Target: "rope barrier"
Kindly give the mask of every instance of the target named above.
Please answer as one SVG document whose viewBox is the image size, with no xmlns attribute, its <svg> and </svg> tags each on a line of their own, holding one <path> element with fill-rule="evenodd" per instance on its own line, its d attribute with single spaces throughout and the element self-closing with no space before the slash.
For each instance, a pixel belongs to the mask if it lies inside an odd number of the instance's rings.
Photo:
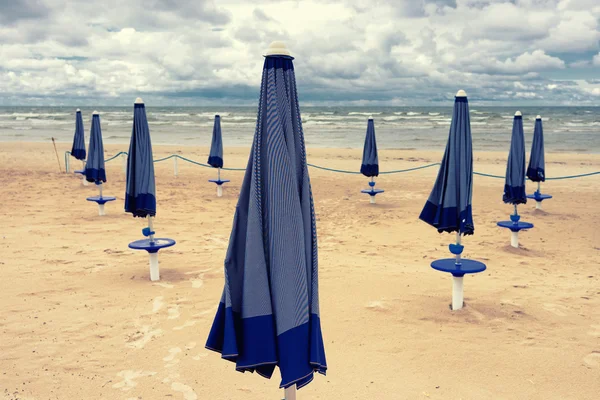
<svg viewBox="0 0 600 400">
<path fill-rule="evenodd" d="M 155 163 L 164 161 L 173 158 L 180 159 L 189 163 L 208 168 L 213 168 L 212 166 L 192 160 L 176 154 L 173 154 L 160 159 L 154 160 Z M 380 174 L 392 174 L 408 172 L 429 168 L 440 165 L 438 162 L 426 165 L 407 169 L 386 171 L 380 172 Z M 596 175 L 600 175 L 600 171 L 581 174 L 564 176 L 552 177 L 545 178 L 547 180 L 557 180 L 572 179 Z M 322 170 L 339 173 L 352 174 L 358 175 L 361 172 L 355 171 L 343 170 L 330 168 L 308 163 L 308 166 Z M 506 178 L 504 176 L 488 174 L 479 172 L 472 172 L 476 175 L 492 178 L 502 179 Z M 116 158 L 121 155 L 128 155 L 127 152 L 122 151 L 104 161 L 108 162 Z M 222 170 L 231 171 L 245 171 L 245 168 L 229 168 L 223 167 Z M 70 156 L 70 151 L 65 151 L 65 160 L 68 160 L 68 156 Z M 69 163 L 65 162 L 66 172 L 69 172 Z"/>
</svg>

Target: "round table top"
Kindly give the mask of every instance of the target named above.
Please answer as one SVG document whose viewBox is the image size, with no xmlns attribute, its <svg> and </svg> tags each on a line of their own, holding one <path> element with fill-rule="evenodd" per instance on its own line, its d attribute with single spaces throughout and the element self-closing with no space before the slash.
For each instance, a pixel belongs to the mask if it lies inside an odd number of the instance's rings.
<svg viewBox="0 0 600 400">
<path fill-rule="evenodd" d="M 533 223 L 523 222 L 519 221 L 518 223 L 514 223 L 513 221 L 501 221 L 496 224 L 500 227 L 507 228 L 511 230 L 512 231 L 517 232 L 521 230 L 529 229 L 534 227 Z"/>
<path fill-rule="evenodd" d="M 176 244 L 175 240 L 167 238 L 155 238 L 152 242 L 148 239 L 143 239 L 132 242 L 128 245 L 129 248 L 137 250 L 145 250 L 151 253 L 154 253 L 163 248 L 170 247 Z"/>
<path fill-rule="evenodd" d="M 374 195 L 385 192 L 381 189 L 367 189 L 365 190 L 361 190 L 361 193 L 365 193 L 367 194 Z"/>
<path fill-rule="evenodd" d="M 230 182 L 230 180 L 226 180 L 210 179 L 207 181 L 215 183 L 218 185 L 222 185 L 224 183 Z"/>
<path fill-rule="evenodd" d="M 536 193 L 525 196 L 527 197 L 527 198 L 536 200 L 537 201 L 541 201 L 547 199 L 551 199 L 552 197 L 552 195 L 542 194 L 534 194 Z"/>
<path fill-rule="evenodd" d="M 93 197 L 89 197 L 85 200 L 89 201 L 93 201 L 98 203 L 99 204 L 104 204 L 107 202 L 116 200 L 116 197 L 110 196 L 101 196 L 103 197 L 97 196 L 91 196 Z"/>
<path fill-rule="evenodd" d="M 456 258 L 450 258 L 446 259 L 442 259 L 431 262 L 431 267 L 439 271 L 451 273 L 454 276 L 461 277 L 465 274 L 470 274 L 482 272 L 486 269 L 486 265 L 481 262 L 475 260 L 465 259 L 461 259 L 461 264 L 456 264 Z"/>
</svg>

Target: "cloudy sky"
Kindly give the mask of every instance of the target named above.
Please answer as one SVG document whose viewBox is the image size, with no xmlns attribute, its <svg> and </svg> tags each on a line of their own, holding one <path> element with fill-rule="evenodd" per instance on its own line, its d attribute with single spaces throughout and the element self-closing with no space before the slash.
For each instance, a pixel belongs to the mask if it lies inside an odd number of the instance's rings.
<svg viewBox="0 0 600 400">
<path fill-rule="evenodd" d="M 154 105 L 252 104 L 257 101 L 264 49 L 274 40 L 284 40 L 294 56 L 300 98 L 305 104 L 392 105 L 410 105 L 447 104 L 459 87 L 467 90 L 471 101 L 483 104 L 529 104 L 600 105 L 600 0 L 341 0 L 335 1 L 201 0 L 0 0 L 0 105 L 51 104 L 55 105 L 102 104 L 128 105 L 139 95 Z"/>
</svg>

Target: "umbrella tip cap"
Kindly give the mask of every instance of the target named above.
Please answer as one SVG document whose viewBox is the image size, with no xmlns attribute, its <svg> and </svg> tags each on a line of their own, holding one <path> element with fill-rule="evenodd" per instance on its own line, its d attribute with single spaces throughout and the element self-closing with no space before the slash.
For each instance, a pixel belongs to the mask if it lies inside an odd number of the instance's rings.
<svg viewBox="0 0 600 400">
<path fill-rule="evenodd" d="M 77 107 L 76 112 L 80 112 L 82 111 L 78 108 Z"/>
<path fill-rule="evenodd" d="M 461 89 L 456 93 L 456 97 L 467 97 L 467 96 L 466 92 L 462 89 Z"/>
<path fill-rule="evenodd" d="M 280 41 L 273 41 L 269 46 L 265 54 L 265 56 L 281 55 L 290 56 L 292 56 L 291 55 L 284 42 Z"/>
<path fill-rule="evenodd" d="M 541 120 L 543 118 L 539 115 L 537 115 L 536 118 L 537 120 Z"/>
<path fill-rule="evenodd" d="M 144 102 L 141 97 L 137 97 L 135 101 L 135 104 L 144 104 Z"/>
<path fill-rule="evenodd" d="M 518 110 L 515 114 L 515 116 L 522 116 L 522 113 L 519 111 Z"/>
<path fill-rule="evenodd" d="M 95 110 L 96 111 L 93 111 L 92 115 L 95 115 L 93 116 L 99 115 L 99 112 Z"/>
</svg>

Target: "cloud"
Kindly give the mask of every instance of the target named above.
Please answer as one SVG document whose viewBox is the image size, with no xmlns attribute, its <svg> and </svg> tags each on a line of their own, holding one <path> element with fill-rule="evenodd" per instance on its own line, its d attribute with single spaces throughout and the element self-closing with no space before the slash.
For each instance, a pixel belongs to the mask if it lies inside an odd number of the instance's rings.
<svg viewBox="0 0 600 400">
<path fill-rule="evenodd" d="M 84 98 L 128 103 L 137 95 L 169 104 L 214 102 L 251 104 L 257 100 L 264 50 L 272 40 L 284 40 L 294 55 L 300 98 L 313 103 L 394 104 L 450 102 L 458 87 L 465 88 L 472 99 L 489 102 L 533 101 L 596 102 L 595 88 L 587 84 L 573 83 L 578 74 L 600 72 L 599 26 L 600 8 L 596 0 L 380 0 L 375 6 L 371 0 L 257 0 L 250 2 L 238 0 L 87 0 L 19 0 L 0 3 L 0 99 L 51 102 L 58 99 L 75 103 Z"/>
</svg>

